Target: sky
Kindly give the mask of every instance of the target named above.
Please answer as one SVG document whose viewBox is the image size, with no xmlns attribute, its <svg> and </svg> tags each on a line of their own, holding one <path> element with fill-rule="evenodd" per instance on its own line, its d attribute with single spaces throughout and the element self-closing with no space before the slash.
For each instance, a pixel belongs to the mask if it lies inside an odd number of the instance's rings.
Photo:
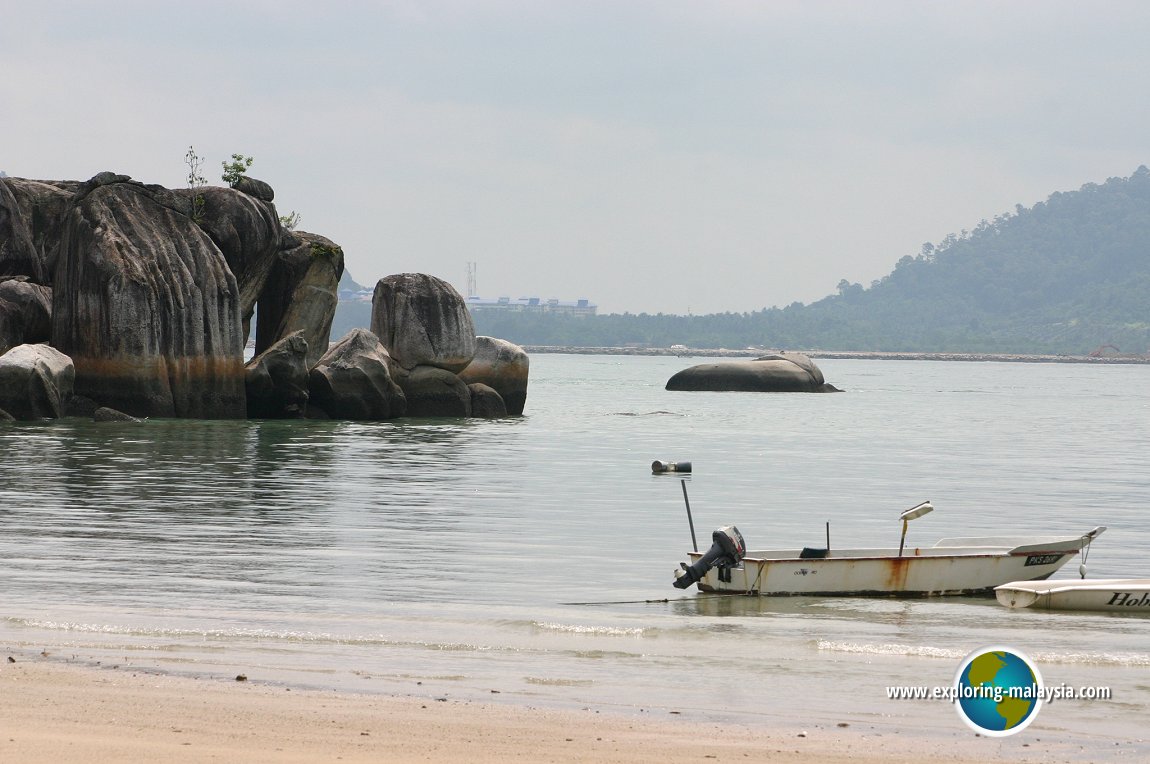
<svg viewBox="0 0 1150 764">
<path fill-rule="evenodd" d="M 237 152 L 254 158 L 249 174 L 273 185 L 280 214 L 299 213 L 300 227 L 341 244 L 351 276 L 366 287 L 391 273 L 424 272 L 445 279 L 466 295 L 473 262 L 478 295 L 592 300 L 602 313 L 737 313 L 821 299 L 843 279 L 867 285 L 890 272 L 900 258 L 997 215 L 1150 164 L 1150 3 L 1131 1 L 791 2 L 787 0 L 570 0 L 413 0 L 392 2 L 5 0 L 0 16 L 0 169 L 15 177 L 82 180 L 106 169 L 170 187 L 187 186 L 186 151 L 193 145 L 210 183 L 220 184 L 221 163 Z"/>
</svg>

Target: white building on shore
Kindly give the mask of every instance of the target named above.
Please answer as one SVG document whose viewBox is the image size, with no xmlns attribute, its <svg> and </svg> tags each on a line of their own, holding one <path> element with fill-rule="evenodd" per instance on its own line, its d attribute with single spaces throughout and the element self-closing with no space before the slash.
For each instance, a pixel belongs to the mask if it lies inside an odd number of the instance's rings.
<svg viewBox="0 0 1150 764">
<path fill-rule="evenodd" d="M 573 300 L 543 299 L 536 297 L 527 297 L 514 299 L 507 297 L 489 299 L 473 295 L 466 298 L 465 301 L 470 311 L 491 310 L 513 312 L 564 314 L 578 316 L 588 316 L 597 314 L 597 306 L 586 299 Z"/>
</svg>

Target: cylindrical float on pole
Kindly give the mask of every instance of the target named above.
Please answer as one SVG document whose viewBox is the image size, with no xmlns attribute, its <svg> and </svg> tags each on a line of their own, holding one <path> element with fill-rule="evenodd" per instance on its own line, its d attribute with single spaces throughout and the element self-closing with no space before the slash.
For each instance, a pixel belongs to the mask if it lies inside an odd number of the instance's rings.
<svg viewBox="0 0 1150 764">
<path fill-rule="evenodd" d="M 656 460 L 651 464 L 652 473 L 657 474 L 670 472 L 681 473 L 692 473 L 692 465 L 690 461 L 680 462 L 673 462 Z"/>
</svg>

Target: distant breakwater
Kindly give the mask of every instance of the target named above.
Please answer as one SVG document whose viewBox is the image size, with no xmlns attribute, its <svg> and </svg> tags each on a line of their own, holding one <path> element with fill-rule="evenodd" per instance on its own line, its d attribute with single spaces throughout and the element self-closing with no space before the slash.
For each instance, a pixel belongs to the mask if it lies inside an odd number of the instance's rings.
<svg viewBox="0 0 1150 764">
<path fill-rule="evenodd" d="M 1000 354 L 990 353 L 957 353 L 794 350 L 811 358 L 828 359 L 911 360 L 986 362 L 1059 363 L 1123 364 L 1150 364 L 1150 356 L 1142 355 L 1090 356 L 1086 355 Z M 676 356 L 684 358 L 707 357 L 754 357 L 789 352 L 767 349 L 705 349 L 701 348 L 675 349 L 664 347 L 596 347 L 523 345 L 523 349 L 530 354 L 535 353 L 641 356 Z"/>
</svg>

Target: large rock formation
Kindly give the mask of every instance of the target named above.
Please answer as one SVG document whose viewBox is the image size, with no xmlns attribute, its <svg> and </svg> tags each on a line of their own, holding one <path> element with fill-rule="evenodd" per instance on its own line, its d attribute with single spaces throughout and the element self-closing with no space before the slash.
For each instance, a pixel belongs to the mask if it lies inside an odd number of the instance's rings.
<svg viewBox="0 0 1150 764">
<path fill-rule="evenodd" d="M 239 287 L 220 249 L 192 219 L 187 199 L 162 188 L 131 182 L 124 176 L 103 173 L 82 186 L 62 223 L 54 283 L 52 346 L 71 356 L 76 366 L 76 392 L 135 416 L 215 418 L 244 417 L 245 405 Z"/>
<path fill-rule="evenodd" d="M 247 400 L 247 410 L 249 418 L 299 418 L 304 416 L 309 398 L 309 369 L 307 364 L 308 346 L 303 331 L 298 331 L 286 337 L 247 363 L 245 381 Z"/>
<path fill-rule="evenodd" d="M 51 285 L 55 263 L 59 234 L 59 223 L 82 184 L 74 181 L 41 181 L 18 178 L 0 178 L 0 276 L 24 276 L 36 284 Z"/>
<path fill-rule="evenodd" d="M 23 344 L 12 349 L 0 357 L 0 409 L 20 420 L 32 420 L 44 418 L 58 418 L 63 416 L 65 406 L 72 395 L 75 372 L 71 359 L 48 345 L 42 344 Z"/>
<path fill-rule="evenodd" d="M 413 272 L 388 276 L 377 283 L 373 297 L 371 328 L 395 361 L 408 370 L 421 366 L 431 366 L 454 372 L 462 371 L 473 359 L 476 347 L 474 326 L 464 300 L 450 284 L 433 276 Z"/>
<path fill-rule="evenodd" d="M 295 240 L 282 228 L 275 206 L 268 200 L 232 188 L 204 187 L 197 189 L 183 189 L 174 192 L 192 206 L 192 218 L 220 250 L 239 287 L 239 307 L 243 322 L 243 338 L 248 338 L 251 318 L 281 250 L 296 245 Z"/>
<path fill-rule="evenodd" d="M 508 414 L 519 415 L 524 411 L 527 392 L 529 371 L 529 357 L 521 347 L 505 340 L 480 335 L 476 340 L 476 350 L 472 362 L 458 374 L 466 384 L 480 383 L 490 386 L 503 400 Z"/>
<path fill-rule="evenodd" d="M 25 276 L 0 280 L 0 355 L 20 344 L 46 342 L 51 338 L 51 314 L 52 288 L 28 282 Z"/>
<path fill-rule="evenodd" d="M 737 360 L 697 365 L 679 372 L 667 382 L 665 389 L 675 391 L 738 391 L 761 392 L 835 392 L 837 388 L 825 383 L 821 370 L 808 358 L 801 354 L 789 353 L 782 355 L 770 355 L 751 360 Z"/>
<path fill-rule="evenodd" d="M 338 301 L 338 285 L 344 269 L 344 255 L 342 249 L 327 238 L 312 233 L 296 232 L 294 236 L 299 245 L 280 252 L 259 301 L 255 352 L 260 353 L 282 338 L 301 330 L 308 345 L 307 365 L 311 369 L 328 350 L 331 327 Z"/>
<path fill-rule="evenodd" d="M 390 371 L 391 360 L 385 348 L 374 335 L 363 329 L 354 329 L 328 350 L 309 374 L 310 404 L 316 405 L 332 418 L 359 420 L 381 420 L 403 416 L 407 410 L 404 393 L 393 380 Z"/>
<path fill-rule="evenodd" d="M 423 274 L 400 274 L 381 280 L 376 288 L 371 323 L 379 338 L 365 331 L 351 334 L 325 356 L 343 268 L 343 250 L 321 235 L 286 232 L 276 212 L 272 187 L 245 175 L 231 188 L 203 187 L 175 190 L 134 182 L 127 176 L 105 171 L 84 182 L 0 178 L 0 350 L 46 340 L 74 362 L 75 385 L 46 410 L 40 401 L 10 402 L 8 408 L 59 415 L 62 408 L 87 415 L 102 405 L 139 417 L 234 418 L 250 415 L 263 417 L 326 413 L 336 417 L 378 419 L 404 415 L 408 405 L 399 381 L 411 392 L 413 413 L 426 416 L 500 415 L 522 412 L 526 394 L 528 359 L 520 348 L 500 340 L 477 338 L 463 298 L 445 281 Z M 245 370 L 242 350 L 254 315 L 257 359 Z"/>
</svg>

